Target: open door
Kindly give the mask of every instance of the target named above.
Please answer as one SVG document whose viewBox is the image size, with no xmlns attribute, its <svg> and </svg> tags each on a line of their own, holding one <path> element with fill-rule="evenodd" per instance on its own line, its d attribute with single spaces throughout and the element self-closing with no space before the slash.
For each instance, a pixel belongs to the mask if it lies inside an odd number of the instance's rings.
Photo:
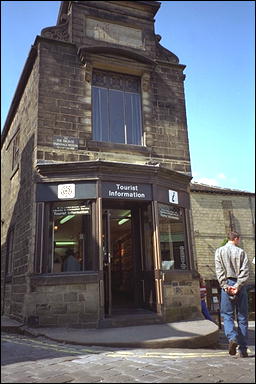
<svg viewBox="0 0 256 384">
<path fill-rule="evenodd" d="M 153 259 L 152 224 L 151 206 L 146 204 L 143 208 L 138 205 L 125 205 L 109 209 L 103 209 L 103 243 L 104 265 L 105 312 L 105 316 L 109 316 L 120 313 L 133 313 L 143 308 L 151 311 L 155 311 L 155 291 Z"/>
</svg>

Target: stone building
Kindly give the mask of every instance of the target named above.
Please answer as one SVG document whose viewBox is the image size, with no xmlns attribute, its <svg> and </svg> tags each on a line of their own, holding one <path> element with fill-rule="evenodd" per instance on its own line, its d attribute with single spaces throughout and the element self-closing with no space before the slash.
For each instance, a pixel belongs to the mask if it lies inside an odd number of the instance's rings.
<svg viewBox="0 0 256 384">
<path fill-rule="evenodd" d="M 206 280 L 208 291 L 208 307 L 213 311 L 217 310 L 219 306 L 218 294 L 219 286 L 216 279 L 214 259 L 215 250 L 225 242 L 227 233 L 232 230 L 239 232 L 241 235 L 241 246 L 246 252 L 248 256 L 250 269 L 250 277 L 247 285 L 249 296 L 249 311 L 255 314 L 255 265 L 251 262 L 255 256 L 255 194 L 249 192 L 224 188 L 215 187 L 197 183 L 191 183 L 191 206 L 194 232 L 193 237 L 195 242 L 196 266 L 199 272 Z"/>
<path fill-rule="evenodd" d="M 194 258 L 191 234 L 189 194 L 191 175 L 184 92 L 184 67 L 175 55 L 160 44 L 161 37 L 154 32 L 154 18 L 161 4 L 156 1 L 62 1 L 56 26 L 43 29 L 32 45 L 15 93 L 2 134 L 2 265 L 1 284 L 2 312 L 34 326 L 57 326 L 98 327 L 116 324 L 125 314 L 138 323 L 201 318 L 197 276 L 194 271 Z"/>
</svg>

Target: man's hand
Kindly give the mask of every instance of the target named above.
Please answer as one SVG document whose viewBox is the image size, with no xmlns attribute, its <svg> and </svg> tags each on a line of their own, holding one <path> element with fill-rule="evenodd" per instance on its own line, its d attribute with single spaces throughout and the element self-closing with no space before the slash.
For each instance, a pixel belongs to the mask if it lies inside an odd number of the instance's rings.
<svg viewBox="0 0 256 384">
<path fill-rule="evenodd" d="M 226 291 L 229 295 L 233 296 L 237 294 L 238 290 L 238 289 L 232 286 L 228 286 L 226 289 Z"/>
</svg>

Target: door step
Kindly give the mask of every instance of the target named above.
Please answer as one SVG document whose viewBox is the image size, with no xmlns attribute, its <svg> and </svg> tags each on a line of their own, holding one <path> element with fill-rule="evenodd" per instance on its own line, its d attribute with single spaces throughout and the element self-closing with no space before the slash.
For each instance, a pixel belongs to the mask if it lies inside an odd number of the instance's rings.
<svg viewBox="0 0 256 384">
<path fill-rule="evenodd" d="M 164 323 L 163 318 L 156 314 L 150 314 L 146 313 L 148 314 L 134 314 L 114 315 L 108 318 L 107 318 L 100 320 L 99 324 L 99 328 L 125 327 L 132 326 L 146 325 L 159 324 Z"/>
</svg>

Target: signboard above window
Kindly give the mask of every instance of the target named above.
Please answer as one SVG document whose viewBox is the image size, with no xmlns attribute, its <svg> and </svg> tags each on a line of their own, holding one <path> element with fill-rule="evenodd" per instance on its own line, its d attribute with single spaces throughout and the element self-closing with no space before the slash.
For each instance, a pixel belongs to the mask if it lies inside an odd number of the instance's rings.
<svg viewBox="0 0 256 384">
<path fill-rule="evenodd" d="M 86 18 L 86 33 L 87 37 L 94 38 L 92 39 L 103 41 L 108 43 L 121 45 L 126 47 L 130 47 L 138 49 L 145 49 L 145 45 L 142 38 L 142 30 L 112 23 L 97 20 L 90 18 Z"/>
<path fill-rule="evenodd" d="M 78 199 L 85 199 L 96 198 L 96 182 L 92 181 L 87 182 L 72 183 L 65 183 L 61 184 L 57 183 L 38 183 L 36 190 L 36 202 L 42 201 L 46 202 L 47 201 L 52 201 Z"/>
<path fill-rule="evenodd" d="M 176 207 L 159 204 L 159 213 L 161 217 L 169 219 L 180 220 L 180 218 L 182 214 L 182 210 L 180 208 Z"/>
<path fill-rule="evenodd" d="M 105 198 L 119 199 L 142 200 L 151 200 L 152 198 L 151 185 L 145 184 L 138 184 L 124 183 L 118 182 L 120 183 L 103 182 L 102 185 L 102 197 Z"/>
</svg>

